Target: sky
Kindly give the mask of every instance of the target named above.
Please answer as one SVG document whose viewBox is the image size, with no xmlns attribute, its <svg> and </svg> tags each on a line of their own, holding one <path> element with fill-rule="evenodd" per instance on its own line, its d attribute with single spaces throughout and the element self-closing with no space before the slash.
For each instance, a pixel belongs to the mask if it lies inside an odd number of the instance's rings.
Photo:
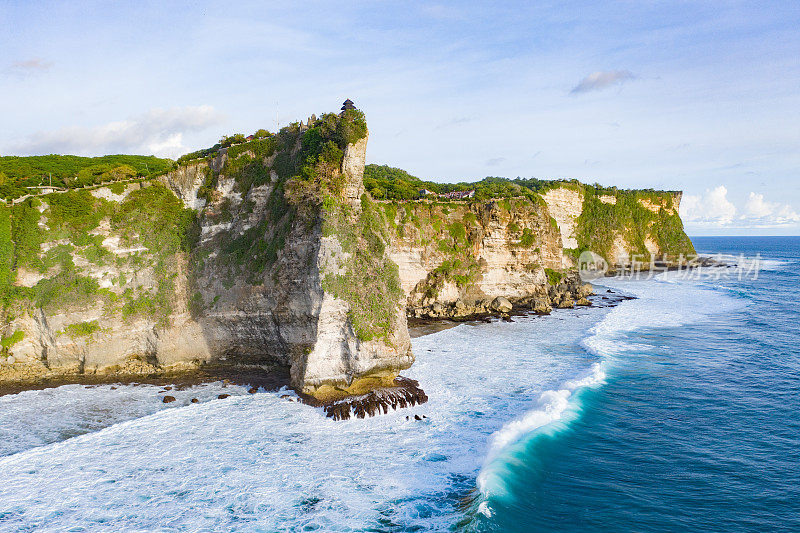
<svg viewBox="0 0 800 533">
<path fill-rule="evenodd" d="M 0 155 L 137 153 L 173 157 L 214 144 L 223 134 L 248 133 L 338 109 L 347 97 L 366 113 L 370 131 L 367 162 L 398 166 L 421 178 L 446 182 L 479 180 L 485 176 L 567 178 L 623 188 L 684 190 L 681 212 L 689 235 L 800 235 L 800 2 L 686 1 L 396 2 L 381 1 L 341 2 L 204 2 L 200 1 L 62 2 L 0 0 Z"/>
</svg>

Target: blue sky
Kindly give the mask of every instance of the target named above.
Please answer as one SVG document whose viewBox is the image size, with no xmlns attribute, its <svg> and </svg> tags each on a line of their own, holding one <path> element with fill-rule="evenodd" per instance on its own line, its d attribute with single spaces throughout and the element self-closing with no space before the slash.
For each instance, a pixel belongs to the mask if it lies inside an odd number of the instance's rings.
<svg viewBox="0 0 800 533">
<path fill-rule="evenodd" d="M 275 128 L 276 112 L 281 123 L 337 109 L 347 96 L 366 112 L 370 130 L 368 161 L 401 167 L 423 178 L 445 181 L 476 180 L 486 176 L 570 178 L 622 187 L 684 190 L 682 213 L 691 234 L 800 234 L 800 2 L 655 1 L 474 3 L 454 2 L 162 2 L 5 2 L 0 5 L 0 116 L 0 154 L 41 153 L 153 153 L 172 157 L 214 143 L 222 134 Z"/>
</svg>

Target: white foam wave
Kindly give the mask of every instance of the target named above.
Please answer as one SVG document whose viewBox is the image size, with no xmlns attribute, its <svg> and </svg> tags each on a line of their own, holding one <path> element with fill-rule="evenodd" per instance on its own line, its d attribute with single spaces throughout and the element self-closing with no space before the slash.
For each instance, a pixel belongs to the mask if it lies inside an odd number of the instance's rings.
<svg viewBox="0 0 800 533">
<path fill-rule="evenodd" d="M 580 379 L 565 382 L 562 389 L 544 391 L 539 397 L 539 407 L 528 412 L 520 418 L 507 423 L 491 436 L 489 450 L 480 473 L 477 478 L 477 486 L 483 499 L 479 505 L 478 511 L 485 516 L 491 516 L 491 507 L 488 501 L 488 497 L 503 497 L 506 493 L 503 478 L 504 464 L 497 465 L 498 458 L 505 452 L 508 447 L 525 437 L 556 422 L 563 421 L 568 410 L 575 407 L 572 403 L 575 392 L 584 388 L 600 386 L 604 381 L 606 376 L 602 363 L 594 363 L 588 375 Z M 502 463 L 504 459 L 500 458 L 498 462 Z"/>
<path fill-rule="evenodd" d="M 164 410 L 153 391 L 145 391 L 145 408 L 125 412 L 126 397 L 135 407 L 137 394 L 122 390 L 74 388 L 34 391 L 5 399 L 0 417 L 4 435 L 30 448 L 0 459 L 0 517 L 5 528 L 60 531 L 72 528 L 115 530 L 298 530 L 351 531 L 365 529 L 400 529 L 448 530 L 462 517 L 453 494 L 468 494 L 490 455 L 498 465 L 505 451 L 532 432 L 566 423 L 580 408 L 578 391 L 602 383 L 609 370 L 607 363 L 592 364 L 620 351 L 626 328 L 681 323 L 703 308 L 723 305 L 705 292 L 698 293 L 693 307 L 685 303 L 684 284 L 666 280 L 621 286 L 641 298 L 611 309 L 579 309 L 508 323 L 465 325 L 413 340 L 417 362 L 406 374 L 420 381 L 430 398 L 428 404 L 369 419 L 334 422 L 323 417 L 318 409 L 281 399 L 279 394 L 266 393 L 184 405 L 185 397 L 178 397 L 179 407 Z M 58 442 L 49 436 L 81 427 L 91 416 L 110 427 Z M 590 356 L 576 347 L 594 325 L 584 345 L 602 356 Z M 131 413 L 148 416 L 115 424 Z M 82 404 L 97 407 L 81 411 Z M 418 422 L 413 415 L 428 416 Z M 481 509 L 491 514 L 489 503 Z"/>
<path fill-rule="evenodd" d="M 576 399 L 578 392 L 588 387 L 595 387 L 604 383 L 608 370 L 624 352 L 648 348 L 629 340 L 628 333 L 643 328 L 663 328 L 676 327 L 704 319 L 711 314 L 728 311 L 744 304 L 727 294 L 706 287 L 699 283 L 680 278 L 678 273 L 665 273 L 651 280 L 644 281 L 613 278 L 598 280 L 598 285 L 636 296 L 635 300 L 623 301 L 588 331 L 589 335 L 580 343 L 587 351 L 601 359 L 583 379 L 565 382 L 562 387 L 542 393 L 539 405 L 518 419 L 508 422 L 492 436 L 489 450 L 478 478 L 478 486 L 482 498 L 478 511 L 488 517 L 491 513 L 491 499 L 503 497 L 508 493 L 503 480 L 507 461 L 513 461 L 513 445 L 550 427 L 555 431 L 565 427 L 568 422 L 579 415 L 581 407 Z"/>
<path fill-rule="evenodd" d="M 170 387 L 168 391 L 161 386 L 144 384 L 136 386 L 103 385 L 99 386 L 67 385 L 50 389 L 25 391 L 18 394 L 0 396 L 0 456 L 14 454 L 28 449 L 53 443 L 102 429 L 124 421 L 143 417 L 160 411 L 190 404 L 192 397 L 203 403 L 216 398 L 220 394 L 247 395 L 247 388 L 217 382 L 200 385 L 181 390 Z M 163 403 L 164 395 L 170 395 L 176 399 L 171 403 Z"/>
<path fill-rule="evenodd" d="M 4 528 L 59 531 L 74 528 L 116 530 L 300 530 L 347 531 L 384 529 L 388 520 L 394 529 L 449 530 L 462 516 L 453 493 L 466 495 L 473 487 L 489 444 L 489 437 L 511 417 L 532 409 L 544 392 L 587 372 L 589 363 L 575 345 L 606 310 L 586 309 L 561 312 L 550 317 L 458 327 L 413 340 L 417 362 L 406 374 L 420 381 L 430 399 L 427 404 L 372 418 L 335 422 L 324 418 L 318 409 L 281 399 L 280 394 L 264 393 L 166 409 L 60 442 L 42 445 L 0 459 L 0 518 Z M 28 434 L 30 425 L 61 427 L 56 415 L 36 418 L 37 409 L 54 409 L 62 399 L 73 398 L 66 404 L 78 408 L 82 401 L 107 406 L 129 393 L 120 390 L 64 388 L 18 395 L 7 402 L 7 410 L 19 410 L 19 415 L 4 419 L 10 433 Z M 65 425 L 72 428 L 81 415 Z M 428 417 L 417 421 L 414 414 Z"/>
</svg>

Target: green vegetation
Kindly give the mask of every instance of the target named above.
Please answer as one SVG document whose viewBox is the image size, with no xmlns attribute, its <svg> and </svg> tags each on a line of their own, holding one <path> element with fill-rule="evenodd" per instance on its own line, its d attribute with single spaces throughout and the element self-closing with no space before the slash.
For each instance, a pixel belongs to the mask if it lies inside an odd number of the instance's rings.
<svg viewBox="0 0 800 533">
<path fill-rule="evenodd" d="M 528 197 L 532 198 L 537 194 L 561 183 L 546 180 L 517 178 L 513 180 L 497 177 L 488 177 L 477 182 L 443 183 L 422 180 L 400 169 L 382 165 L 371 164 L 365 167 L 364 180 L 366 189 L 377 199 L 404 200 L 412 200 L 420 198 L 420 191 L 424 189 L 440 194 L 456 191 L 476 191 L 474 199 L 481 201 L 495 198 Z"/>
<path fill-rule="evenodd" d="M 192 161 L 206 158 L 217 154 L 220 149 L 232 147 L 244 143 L 250 142 L 244 134 L 239 133 L 228 136 L 223 136 L 218 143 L 211 147 L 186 154 L 180 157 L 177 161 L 177 165 L 184 165 Z M 269 138 L 274 135 L 265 129 L 259 129 L 253 135 L 255 141 Z"/>
<path fill-rule="evenodd" d="M 535 235 L 530 228 L 524 228 L 519 244 L 524 247 L 529 248 L 535 243 Z"/>
<path fill-rule="evenodd" d="M 626 190 L 596 185 L 585 185 L 575 180 L 512 179 L 489 177 L 474 183 L 445 184 L 422 180 L 400 169 L 376 165 L 366 165 L 364 179 L 367 190 L 376 198 L 400 201 L 420 200 L 420 191 L 424 189 L 439 194 L 455 191 L 475 190 L 474 201 L 479 202 L 497 198 L 499 207 L 510 211 L 514 208 L 512 198 L 524 198 L 540 206 L 544 201 L 541 195 L 554 188 L 562 187 L 585 193 L 582 214 L 577 221 L 578 248 L 572 251 L 577 258 L 583 250 L 593 250 L 608 259 L 615 238 L 621 236 L 644 262 L 651 259 L 644 242 L 649 239 L 658 245 L 659 249 L 673 256 L 694 254 L 693 246 L 685 234 L 679 215 L 673 211 L 672 193 L 652 190 Z M 535 236 L 530 229 L 522 230 L 519 245 L 525 247 L 534 246 Z M 407 233 L 405 224 L 412 222 L 417 226 L 420 221 L 404 219 L 396 226 L 401 237 Z M 519 234 L 520 226 L 512 221 L 508 228 L 510 233 Z M 655 212 L 642 205 L 643 202 L 664 207 Z M 602 202 L 600 196 L 616 197 L 616 204 Z M 557 222 L 550 217 L 551 230 L 558 231 Z M 443 208 L 442 215 L 446 216 L 450 210 Z M 442 244 L 439 250 L 446 250 L 448 245 Z M 441 203 L 446 203 L 436 197 L 429 197 Z M 394 216 L 390 216 L 390 223 L 394 224 Z"/>
<path fill-rule="evenodd" d="M 550 268 L 546 268 L 544 269 L 548 284 L 552 286 L 556 286 L 560 283 L 563 278 L 563 273 L 557 271 Z"/>
<path fill-rule="evenodd" d="M 132 178 L 136 177 L 147 178 L 163 174 L 174 168 L 174 161 L 150 156 L 126 155 L 111 155 L 99 157 L 86 157 L 66 155 L 25 156 L 0 156 L 0 198 L 9 199 L 37 192 L 33 187 L 50 185 L 63 188 L 80 188 L 105 182 Z"/>
<path fill-rule="evenodd" d="M 382 212 L 372 201 L 367 194 L 362 196 L 360 214 L 344 203 L 329 196 L 325 201 L 323 235 L 337 237 L 344 253 L 337 257 L 342 263 L 338 272 L 325 272 L 323 279 L 323 288 L 349 304 L 351 321 L 356 335 L 363 341 L 378 339 L 389 340 L 389 335 L 395 324 L 397 309 L 402 294 L 397 266 L 384 254 L 389 241 L 388 227 Z"/>
<path fill-rule="evenodd" d="M 91 336 L 95 333 L 101 330 L 101 328 L 97 320 L 82 322 L 69 325 L 64 328 L 63 332 L 72 338 L 84 337 Z"/>
<path fill-rule="evenodd" d="M 0 346 L 5 350 L 24 339 L 24 332 L 20 330 L 16 330 L 13 334 L 7 337 L 3 337 L 0 341 Z"/>
<path fill-rule="evenodd" d="M 235 180 L 237 189 L 244 197 L 254 186 L 271 185 L 265 216 L 242 235 L 221 235 L 210 245 L 220 252 L 212 259 L 207 247 L 199 247 L 199 226 L 196 212 L 184 208 L 182 202 L 165 186 L 145 178 L 174 169 L 173 161 L 131 156 L 96 158 L 49 156 L 30 158 L 0 158 L 0 190 L 8 198 L 29 193 L 24 187 L 48 184 L 69 189 L 0 207 L 0 285 L 5 320 L 40 307 L 49 313 L 68 308 L 103 306 L 105 314 L 116 314 L 126 319 L 141 316 L 153 319 L 161 328 L 167 325 L 175 305 L 177 276 L 189 274 L 189 310 L 196 315 L 205 309 L 202 295 L 193 284 L 197 274 L 209 260 L 232 268 L 231 281 L 240 273 L 251 283 L 263 283 L 265 274 L 278 259 L 290 232 L 301 223 L 309 230 L 323 220 L 323 202 L 330 200 L 342 210 L 350 209 L 340 198 L 346 179 L 340 170 L 346 147 L 367 135 L 366 121 L 361 111 L 348 111 L 340 115 L 326 114 L 308 127 L 295 123 L 274 134 L 260 129 L 251 141 L 239 134 L 223 138 L 217 146 L 182 157 L 180 163 L 213 156 L 226 149 L 225 167 L 215 171 L 207 165 L 201 194 L 210 204 L 206 214 L 215 224 L 253 213 L 255 199 L 248 198 L 239 206 L 215 192 L 220 172 Z M 354 328 L 361 339 L 387 338 L 401 294 L 396 267 L 384 255 L 389 232 L 380 210 L 365 197 L 365 208 L 348 223 L 336 226 L 337 233 L 352 247 L 348 271 L 328 280 L 342 298 L 351 303 Z M 118 180 L 108 186 L 114 194 L 122 194 L 127 186 L 119 181 L 132 178 L 146 182 L 132 189 L 120 203 L 97 198 L 83 186 Z M 97 320 L 68 326 L 62 332 L 74 338 L 90 336 L 101 330 Z M 181 272 L 183 255 L 191 254 L 194 272 Z M 18 270 L 24 269 L 30 287 L 13 284 Z M 129 279 L 114 268 L 146 273 Z M 110 288 L 101 288 L 102 266 L 108 267 L 102 284 L 110 283 Z M 103 244 L 109 235 L 120 240 L 114 245 Z M 115 245 L 128 251 L 114 253 L 106 247 Z M 156 286 L 139 285 L 152 276 Z"/>
<path fill-rule="evenodd" d="M 268 184 L 272 185 L 266 208 L 266 214 L 253 226 L 240 235 L 226 235 L 218 244 L 220 251 L 215 261 L 241 275 L 251 284 L 262 283 L 264 275 L 276 262 L 292 228 L 299 223 L 310 227 L 316 224 L 325 199 L 335 200 L 341 195 L 346 179 L 340 171 L 346 145 L 365 137 L 367 131 L 363 113 L 353 110 L 340 115 L 331 113 L 323 115 L 308 127 L 295 123 L 283 128 L 275 136 L 263 131 L 260 138 L 235 144 L 228 148 L 225 165 L 221 172 L 236 181 L 238 191 L 244 196 L 252 187 Z M 227 221 L 238 215 L 252 212 L 253 203 L 246 200 L 236 214 L 224 200 L 215 204 L 215 223 Z M 218 175 L 208 168 L 201 195 L 211 202 Z M 207 151 L 206 156 L 214 155 L 221 147 L 223 142 Z M 197 154 L 190 154 L 178 161 L 188 161 Z M 197 262 L 201 270 L 206 260 L 201 257 Z"/>
<path fill-rule="evenodd" d="M 670 211 L 673 205 L 671 194 L 652 191 L 626 191 L 595 186 L 586 186 L 582 213 L 577 220 L 576 234 L 578 245 L 575 255 L 579 256 L 583 251 L 591 251 L 599 254 L 611 263 L 615 262 L 616 258 L 610 256 L 615 239 L 621 237 L 627 243 L 632 255 L 636 255 L 639 261 L 649 261 L 651 256 L 644 241 L 651 239 L 663 252 L 673 256 L 695 254 L 694 248 L 685 233 L 678 213 Z M 613 195 L 616 199 L 616 203 L 605 203 L 599 197 L 603 195 Z M 656 213 L 644 206 L 643 201 L 660 207 Z"/>
<path fill-rule="evenodd" d="M 17 330 L 7 337 L 3 336 L 0 340 L 0 356 L 6 356 L 10 355 L 9 350 L 13 345 L 23 340 L 25 335 L 24 332 L 25 331 Z"/>
<path fill-rule="evenodd" d="M 74 190 L 26 200 L 11 207 L 0 207 L 0 288 L 4 296 L 6 316 L 16 307 L 37 306 L 49 312 L 65 308 L 83 307 L 102 303 L 110 313 L 120 311 L 125 318 L 139 313 L 150 316 L 160 324 L 165 324 L 172 309 L 175 278 L 177 274 L 177 254 L 190 251 L 196 244 L 199 229 L 194 211 L 186 209 L 170 190 L 158 183 L 152 183 L 132 191 L 120 204 L 96 198 L 86 190 Z M 79 258 L 97 267 L 108 264 L 121 268 L 141 269 L 146 265 L 153 268 L 158 284 L 153 290 L 127 288 L 121 295 L 100 286 L 98 280 L 85 274 L 75 263 Z M 144 251 L 117 256 L 103 246 L 104 235 L 93 233 L 103 220 L 112 234 L 121 236 L 121 246 L 134 248 L 145 247 Z M 2 279 L 12 279 L 16 270 L 26 268 L 46 276 L 31 287 L 13 286 Z M 84 334 L 86 326 L 66 330 L 71 335 Z M 122 287 L 127 281 L 124 276 L 116 276 L 112 282 Z M 46 252 L 42 252 L 42 243 L 50 243 Z"/>
<path fill-rule="evenodd" d="M 294 208 L 286 202 L 282 187 L 278 186 L 272 191 L 267 203 L 267 215 L 256 225 L 248 229 L 241 235 L 232 238 L 222 245 L 220 253 L 220 260 L 223 264 L 244 268 L 249 282 L 253 284 L 258 284 L 265 271 L 274 264 L 278 256 L 278 252 L 284 248 L 289 233 L 295 220 L 296 212 Z"/>
<path fill-rule="evenodd" d="M 12 231 L 11 210 L 5 206 L 0 206 L 0 307 L 4 307 L 7 302 L 14 278 L 12 270 L 14 253 L 12 237 Z"/>
</svg>

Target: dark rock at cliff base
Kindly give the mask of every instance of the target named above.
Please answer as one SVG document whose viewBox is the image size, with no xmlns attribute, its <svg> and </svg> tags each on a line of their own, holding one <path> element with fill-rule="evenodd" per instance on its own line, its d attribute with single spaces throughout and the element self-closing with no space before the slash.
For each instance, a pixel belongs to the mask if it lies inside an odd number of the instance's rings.
<svg viewBox="0 0 800 533">
<path fill-rule="evenodd" d="M 592 305 L 590 301 L 585 297 L 581 297 L 576 303 L 575 301 L 575 305 L 580 306 L 590 306 Z"/>
<path fill-rule="evenodd" d="M 398 377 L 395 381 L 394 386 L 377 389 L 366 394 L 334 401 L 321 405 L 327 416 L 336 420 L 345 420 L 353 416 L 361 418 L 378 414 L 387 414 L 390 408 L 394 409 L 409 407 L 427 402 L 427 396 L 416 381 L 408 378 Z M 304 398 L 305 402 L 314 405 L 320 405 L 311 398 Z"/>
<path fill-rule="evenodd" d="M 172 396 L 167 395 L 162 398 L 162 402 L 165 403 L 170 403 L 176 401 L 176 398 Z"/>
<path fill-rule="evenodd" d="M 552 308 L 550 299 L 547 295 L 543 295 L 545 296 L 535 297 L 531 302 L 531 308 L 534 313 L 538 315 L 546 315 L 552 313 Z"/>
<path fill-rule="evenodd" d="M 192 398 L 191 401 L 191 403 L 199 403 L 199 399 L 195 398 Z"/>
<path fill-rule="evenodd" d="M 414 415 L 414 419 L 418 421 L 420 421 L 423 419 L 418 415 Z"/>
<path fill-rule="evenodd" d="M 259 388 L 253 387 L 248 390 L 248 393 L 253 394 L 257 393 Z"/>
<path fill-rule="evenodd" d="M 560 309 L 574 308 L 575 304 L 571 293 L 566 291 L 562 296 L 558 302 L 557 307 Z"/>
<path fill-rule="evenodd" d="M 218 394 L 218 399 L 225 399 L 231 396 L 228 394 L 220 394 L 219 396 Z"/>
<path fill-rule="evenodd" d="M 496 312 L 503 313 L 510 313 L 513 307 L 510 301 L 506 297 L 499 296 L 494 299 L 491 304 L 491 309 Z"/>
</svg>

